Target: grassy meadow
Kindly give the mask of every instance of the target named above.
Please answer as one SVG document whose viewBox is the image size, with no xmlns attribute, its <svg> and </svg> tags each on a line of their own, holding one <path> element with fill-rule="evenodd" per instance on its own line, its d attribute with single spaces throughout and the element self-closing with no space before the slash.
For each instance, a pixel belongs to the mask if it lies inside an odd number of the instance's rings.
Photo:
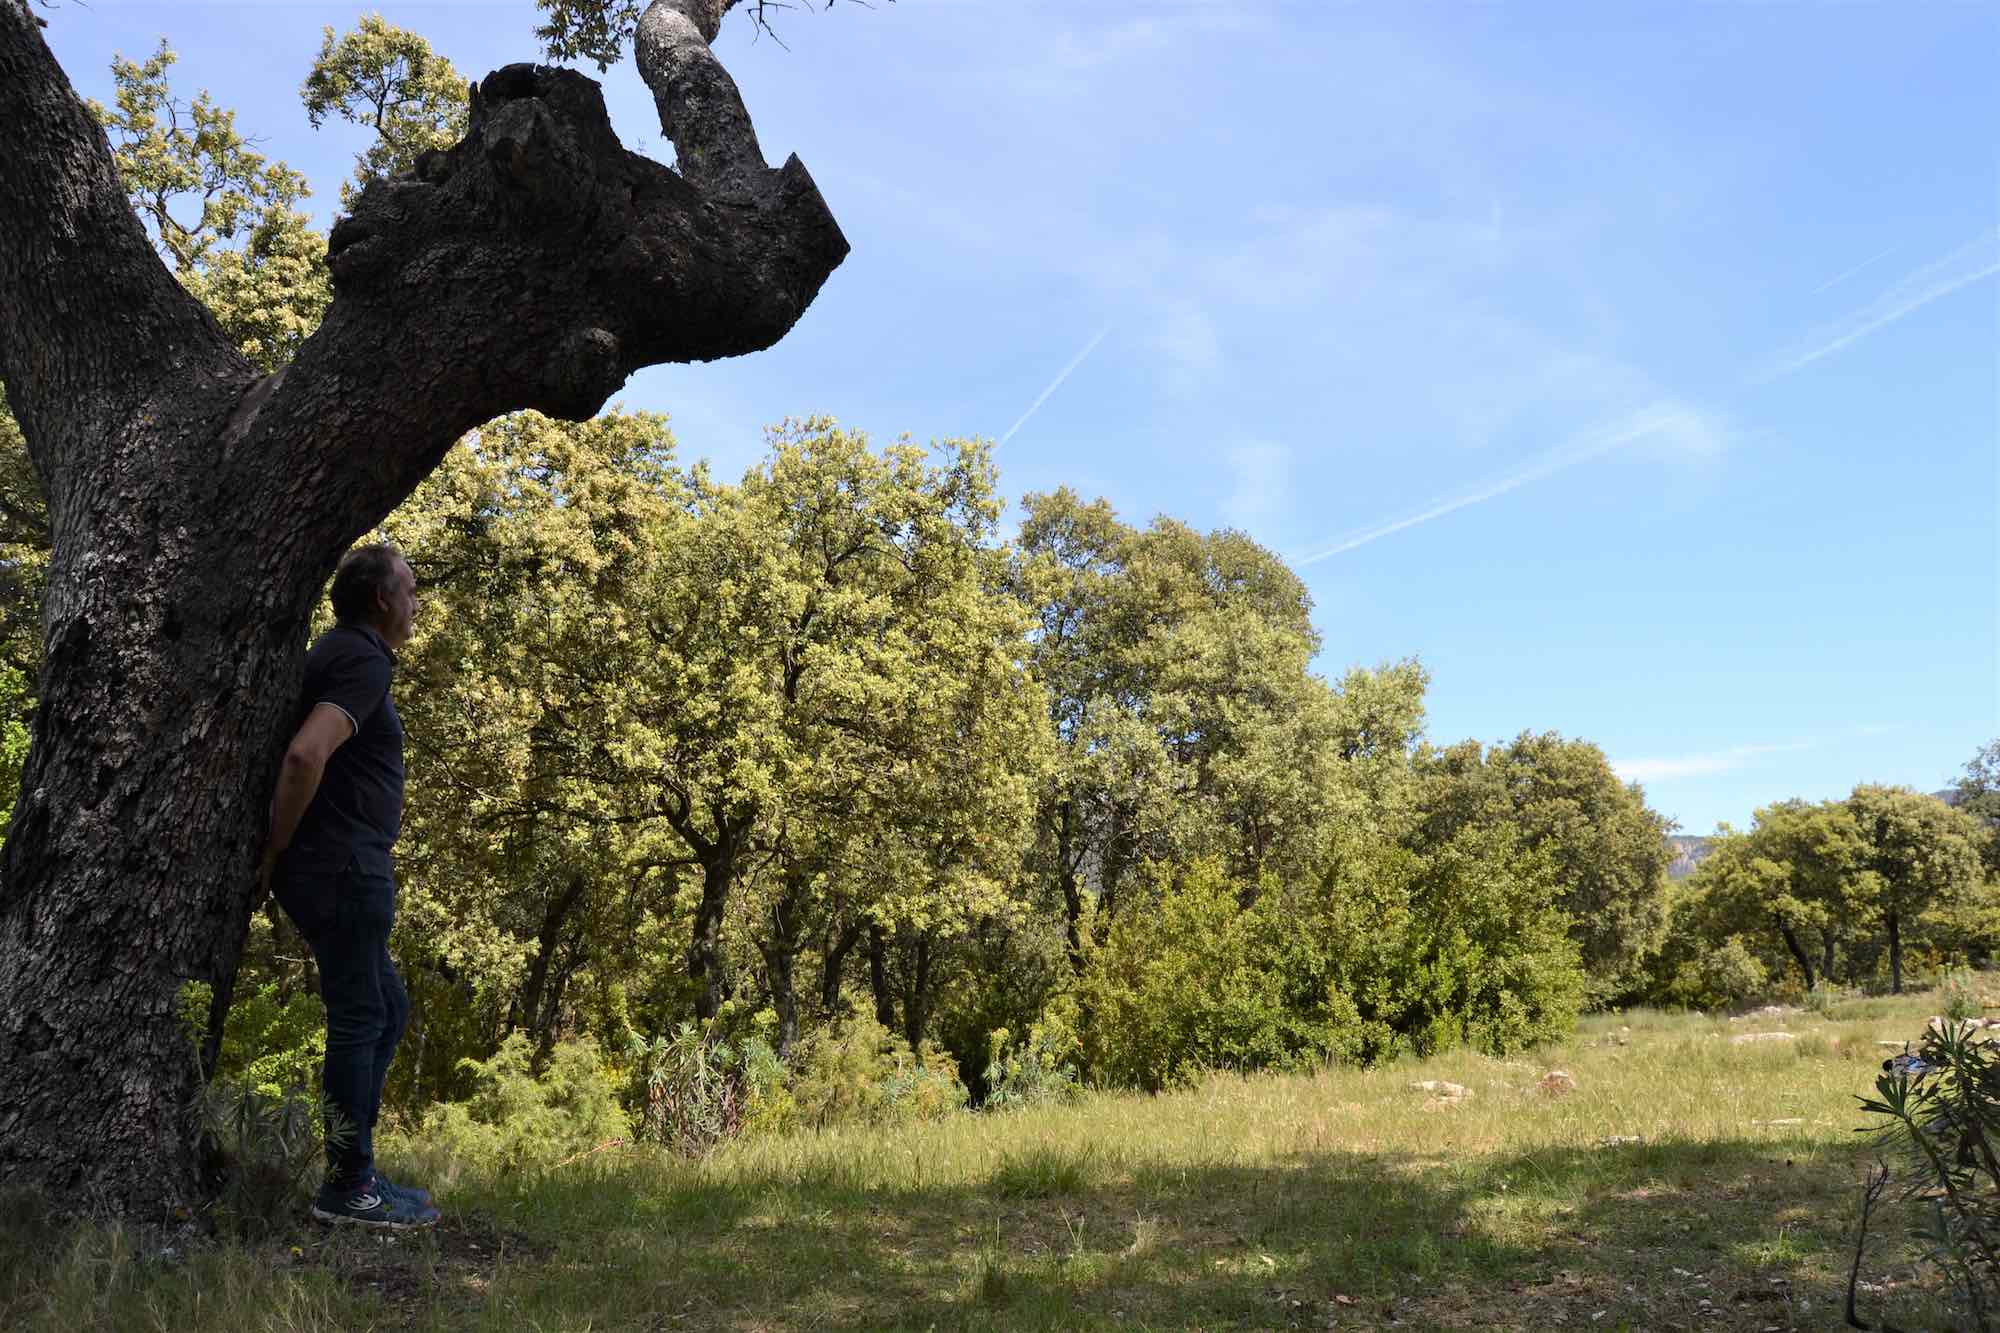
<svg viewBox="0 0 2000 1333">
<path fill-rule="evenodd" d="M 1936 999 L 1917 996 L 1730 1019 L 1637 1012 L 1588 1019 L 1569 1042 L 1508 1062 L 1463 1053 L 1371 1071 L 1336 1070 L 1309 1077 L 1220 1077 L 1166 1096 L 1096 1094 L 1063 1108 L 956 1116 L 909 1130 L 844 1130 L 738 1143 L 697 1164 L 614 1147 L 537 1177 L 497 1176 L 399 1139 L 387 1144 L 384 1164 L 433 1187 L 447 1220 L 434 1232 L 391 1239 L 311 1226 L 258 1246 L 150 1242 L 117 1230 L 60 1231 L 12 1205 L 0 1233 L 0 1326 L 12 1330 L 352 1329 L 487 1330 L 1205 1328 L 1825 1329 L 1839 1327 L 1855 1205 L 1868 1154 L 1854 1097 L 1870 1088 L 1887 1041 L 1915 1037 Z M 1938 1326 L 1899 1210 L 1879 1216 L 1864 1269 L 1863 1314 L 1914 1328 Z M 1411 1087 L 1420 1080 L 1446 1080 L 1470 1091 L 1459 1101 Z M 1573 1076 L 1574 1091 L 1551 1095 L 1539 1083 L 1554 1068 Z"/>
</svg>

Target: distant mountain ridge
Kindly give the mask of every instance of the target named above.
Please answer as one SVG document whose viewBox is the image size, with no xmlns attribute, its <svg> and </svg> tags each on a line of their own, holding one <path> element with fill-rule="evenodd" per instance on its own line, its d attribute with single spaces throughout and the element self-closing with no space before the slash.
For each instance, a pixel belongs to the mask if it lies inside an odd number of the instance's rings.
<svg viewBox="0 0 2000 1333">
<path fill-rule="evenodd" d="M 1713 835 L 1669 835 L 1667 840 L 1674 854 L 1668 869 L 1668 879 L 1673 880 L 1683 879 L 1692 874 L 1696 868 L 1713 850 L 1720 839 Z M 1929 793 L 1936 799 L 1949 806 L 1958 806 L 1961 802 L 1961 794 L 1954 788 Z"/>
<path fill-rule="evenodd" d="M 1719 840 L 1716 836 L 1670 835 L 1667 840 L 1674 854 L 1667 871 L 1669 880 L 1679 880 L 1691 875 L 1699 864 L 1713 849 Z"/>
</svg>

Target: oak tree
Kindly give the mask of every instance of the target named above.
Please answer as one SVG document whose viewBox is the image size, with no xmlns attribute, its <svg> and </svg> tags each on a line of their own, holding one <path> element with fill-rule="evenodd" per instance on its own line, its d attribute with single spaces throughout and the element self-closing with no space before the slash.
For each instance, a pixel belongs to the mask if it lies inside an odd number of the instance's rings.
<svg viewBox="0 0 2000 1333">
<path fill-rule="evenodd" d="M 331 305 L 283 368 L 267 372 L 165 266 L 129 202 L 110 146 L 50 52 L 28 0 L 0 0 L 0 323 L 0 376 L 46 499 L 52 541 L 33 739 L 0 875 L 0 1177 L 141 1217 L 193 1203 L 198 1162 L 181 1120 L 192 1076 L 175 1016 L 176 995 L 190 978 L 228 992 L 244 937 L 265 804 L 297 683 L 309 612 L 337 556 L 413 489 L 466 430 L 520 407 L 587 418 L 640 366 L 755 352 L 785 335 L 845 254 L 847 244 L 803 165 L 766 166 L 749 116 L 710 44 L 732 0 L 656 0 L 634 19 L 634 53 L 679 156 L 675 171 L 623 149 L 611 129 L 597 84 L 576 72 L 523 64 L 500 69 L 470 88 L 464 138 L 361 190 L 328 241 Z"/>
</svg>

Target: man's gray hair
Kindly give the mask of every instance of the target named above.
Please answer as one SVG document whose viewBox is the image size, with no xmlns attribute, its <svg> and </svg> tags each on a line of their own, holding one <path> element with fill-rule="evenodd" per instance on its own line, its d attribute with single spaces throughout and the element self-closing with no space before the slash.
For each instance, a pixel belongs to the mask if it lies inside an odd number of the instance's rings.
<svg viewBox="0 0 2000 1333">
<path fill-rule="evenodd" d="M 389 543 L 376 543 L 353 548 L 341 559 L 333 580 L 330 595 L 336 618 L 343 623 L 368 622 L 377 611 L 377 594 L 392 587 L 397 562 L 403 558 L 398 548 Z"/>
</svg>

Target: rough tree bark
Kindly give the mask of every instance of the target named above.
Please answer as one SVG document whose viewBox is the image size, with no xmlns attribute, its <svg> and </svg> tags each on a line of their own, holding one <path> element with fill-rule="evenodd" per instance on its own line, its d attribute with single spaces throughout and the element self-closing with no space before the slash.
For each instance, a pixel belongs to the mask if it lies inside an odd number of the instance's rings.
<svg viewBox="0 0 2000 1333">
<path fill-rule="evenodd" d="M 230 987 L 244 939 L 267 802 L 295 694 L 309 611 L 340 552 L 411 492 L 461 433 L 511 409 L 588 418 L 642 365 L 752 353 L 784 336 L 846 253 L 846 242 L 801 163 L 765 168 L 740 97 L 708 47 L 727 2 L 655 0 L 639 28 L 638 58 L 682 167 L 678 173 L 624 150 L 611 130 L 597 84 L 577 73 L 515 64 L 476 85 L 466 139 L 422 159 L 414 175 L 371 184 L 329 238 L 335 299 L 321 328 L 283 372 L 261 377 L 163 267 L 126 202 L 105 142 L 50 52 L 24 0 L 0 0 L 0 372 L 48 497 L 54 540 L 44 622 L 47 655 L 30 755 L 0 880 L 0 1181 L 45 1188 L 59 1203 L 157 1219 L 198 1203 L 196 1153 L 182 1122 L 194 1068 L 173 1010 L 187 979 Z"/>
<path fill-rule="evenodd" d="M 711 837 L 697 827 L 694 806 L 684 793 L 674 791 L 662 814 L 689 848 L 702 872 L 702 893 L 694 915 L 685 963 L 689 979 L 694 983 L 696 1015 L 704 1023 L 714 1018 L 727 998 L 721 929 L 747 836 L 756 819 L 755 807 L 731 810 L 721 801 L 709 807 Z"/>
<path fill-rule="evenodd" d="M 907 968 L 903 989 L 903 1035 L 913 1049 L 921 1046 L 934 998 L 931 983 L 933 959 L 933 941 L 929 931 L 914 930 L 907 954 Z"/>
</svg>

